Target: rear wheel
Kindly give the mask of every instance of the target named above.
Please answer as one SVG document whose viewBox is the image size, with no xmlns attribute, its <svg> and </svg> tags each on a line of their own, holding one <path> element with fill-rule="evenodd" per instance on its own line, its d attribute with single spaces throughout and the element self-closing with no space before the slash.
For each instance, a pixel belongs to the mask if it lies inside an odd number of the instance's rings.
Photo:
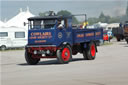
<svg viewBox="0 0 128 85">
<path fill-rule="evenodd" d="M 2 51 L 6 50 L 6 46 L 4 45 L 2 45 L 1 48 Z"/>
<path fill-rule="evenodd" d="M 62 64 L 69 63 L 70 60 L 71 62 L 72 56 L 72 52 L 70 46 L 66 45 L 68 46 L 66 46 L 63 48 L 59 50 L 57 50 L 57 58 L 60 64 L 61 63 Z"/>
<path fill-rule="evenodd" d="M 32 55 L 33 54 L 31 54 L 26 51 L 25 52 L 25 58 L 26 60 L 29 65 L 33 65 L 37 64 L 40 60 L 41 59 L 33 58 Z"/>
<path fill-rule="evenodd" d="M 96 55 L 96 47 L 94 43 L 92 41 L 90 44 L 89 42 L 88 48 L 86 48 L 83 52 L 84 59 L 89 60 L 94 60 Z"/>
<path fill-rule="evenodd" d="M 117 39 L 118 42 L 121 40 L 118 36 Z"/>
<path fill-rule="evenodd" d="M 85 48 L 83 51 L 83 56 L 85 60 L 88 60 L 87 54 L 87 50 Z"/>
<path fill-rule="evenodd" d="M 128 38 L 126 41 L 128 45 Z"/>
</svg>

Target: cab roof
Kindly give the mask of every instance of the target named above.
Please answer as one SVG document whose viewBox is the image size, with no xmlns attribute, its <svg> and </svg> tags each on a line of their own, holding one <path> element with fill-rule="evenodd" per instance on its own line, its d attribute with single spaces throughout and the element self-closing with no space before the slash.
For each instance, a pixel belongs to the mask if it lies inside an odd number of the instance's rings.
<svg viewBox="0 0 128 85">
<path fill-rule="evenodd" d="M 39 16 L 35 17 L 31 17 L 27 19 L 30 20 L 45 20 L 56 19 L 60 20 L 59 19 L 61 20 L 62 19 L 68 19 L 73 17 L 71 16 L 46 16 L 40 17 L 42 16 Z"/>
</svg>

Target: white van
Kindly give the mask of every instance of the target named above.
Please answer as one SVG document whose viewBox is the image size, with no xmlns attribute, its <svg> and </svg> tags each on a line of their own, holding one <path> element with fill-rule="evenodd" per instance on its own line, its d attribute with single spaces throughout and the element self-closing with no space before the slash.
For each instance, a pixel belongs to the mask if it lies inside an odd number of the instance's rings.
<svg viewBox="0 0 128 85">
<path fill-rule="evenodd" d="M 24 47 L 27 43 L 27 29 L 23 28 L 9 27 L 10 28 L 5 27 L 7 28 L 0 28 L 0 46 L 1 50 L 5 50 L 7 48 L 11 48 Z"/>
</svg>

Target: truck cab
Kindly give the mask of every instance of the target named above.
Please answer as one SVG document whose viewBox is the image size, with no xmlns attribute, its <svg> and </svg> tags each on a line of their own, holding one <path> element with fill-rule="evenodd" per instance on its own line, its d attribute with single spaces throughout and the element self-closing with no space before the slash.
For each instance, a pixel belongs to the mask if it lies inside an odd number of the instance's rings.
<svg viewBox="0 0 128 85">
<path fill-rule="evenodd" d="M 28 39 L 28 46 L 31 46 L 36 45 L 34 46 L 42 45 L 57 46 L 58 46 L 63 42 L 69 42 L 67 43 L 72 44 L 72 34 L 71 36 L 72 30 L 71 19 L 72 19 L 71 17 L 55 16 L 49 16 L 45 17 L 34 17 L 27 19 L 29 20 L 29 24 Z"/>
</svg>

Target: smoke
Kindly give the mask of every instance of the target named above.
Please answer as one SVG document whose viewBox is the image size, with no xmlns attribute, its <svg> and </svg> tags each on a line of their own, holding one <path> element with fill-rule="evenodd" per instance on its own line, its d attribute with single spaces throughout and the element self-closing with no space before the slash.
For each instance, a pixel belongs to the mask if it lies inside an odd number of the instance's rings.
<svg viewBox="0 0 128 85">
<path fill-rule="evenodd" d="M 126 9 L 127 1 L 123 0 L 118 1 L 120 0 L 115 1 L 117 0 L 113 1 L 115 2 L 111 2 L 114 3 L 114 6 L 111 8 L 107 10 L 104 10 L 104 12 L 106 15 L 115 16 L 120 16 L 125 15 L 126 11 Z"/>
<path fill-rule="evenodd" d="M 110 10 L 107 10 L 103 11 L 105 15 L 109 15 L 113 17 L 116 16 L 121 16 L 125 15 L 126 11 L 126 9 L 124 8 L 118 7 L 116 7 Z"/>
</svg>

